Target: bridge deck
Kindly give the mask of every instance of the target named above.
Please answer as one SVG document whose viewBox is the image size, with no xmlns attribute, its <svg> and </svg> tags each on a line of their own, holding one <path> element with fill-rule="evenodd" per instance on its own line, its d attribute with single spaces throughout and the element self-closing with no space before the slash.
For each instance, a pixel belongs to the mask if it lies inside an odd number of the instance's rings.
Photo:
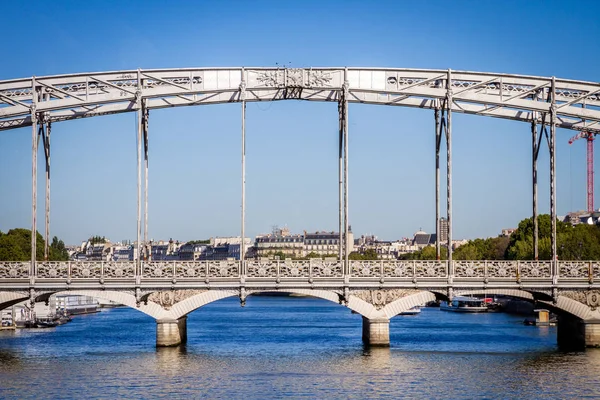
<svg viewBox="0 0 600 400">
<path fill-rule="evenodd" d="M 347 270 L 341 261 L 312 259 L 308 260 L 251 260 L 242 262 L 233 260 L 213 261 L 165 261 L 143 262 L 138 272 L 136 262 L 77 261 L 61 262 L 36 262 L 36 274 L 32 276 L 30 262 L 0 262 L 0 288 L 26 288 L 32 284 L 38 288 L 100 288 L 141 286 L 166 289 L 188 287 L 257 286 L 266 285 L 270 287 L 334 287 L 349 286 L 388 287 L 487 287 L 600 287 L 600 261 L 557 261 L 558 276 L 551 276 L 552 266 L 551 261 L 453 261 L 454 276 L 448 276 L 448 261 L 408 260 L 349 261 Z"/>
</svg>

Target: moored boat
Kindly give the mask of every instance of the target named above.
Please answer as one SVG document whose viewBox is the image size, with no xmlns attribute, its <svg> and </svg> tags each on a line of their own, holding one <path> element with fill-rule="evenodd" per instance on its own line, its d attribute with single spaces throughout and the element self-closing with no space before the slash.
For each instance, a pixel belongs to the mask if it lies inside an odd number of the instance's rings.
<svg viewBox="0 0 600 400">
<path fill-rule="evenodd" d="M 402 312 L 397 315 L 416 315 L 420 313 L 421 311 L 420 307 L 416 306 L 412 308 Z"/>
<path fill-rule="evenodd" d="M 458 312 L 466 312 L 470 313 L 487 312 L 488 308 L 485 303 L 483 299 L 468 297 L 458 296 L 453 298 L 452 302 L 449 304 L 444 301 L 440 303 L 440 310 Z"/>
</svg>

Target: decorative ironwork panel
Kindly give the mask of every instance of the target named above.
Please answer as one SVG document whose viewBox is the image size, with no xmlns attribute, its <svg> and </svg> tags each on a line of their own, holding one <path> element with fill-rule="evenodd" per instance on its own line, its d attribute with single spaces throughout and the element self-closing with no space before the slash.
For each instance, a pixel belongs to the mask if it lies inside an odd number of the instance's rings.
<svg viewBox="0 0 600 400">
<path fill-rule="evenodd" d="M 256 261 L 248 261 L 247 266 L 247 277 L 277 277 L 278 260 L 258 260 Z"/>
<path fill-rule="evenodd" d="M 0 261 L 0 278 L 29 278 L 30 262 L 16 262 Z"/>
<path fill-rule="evenodd" d="M 102 268 L 102 262 L 71 262 L 71 277 L 75 279 L 101 278 Z"/>
<path fill-rule="evenodd" d="M 597 278 L 600 279 L 600 261 L 591 261 L 592 267 L 592 274 L 593 278 Z"/>
<path fill-rule="evenodd" d="M 485 261 L 474 261 L 458 260 L 453 262 L 454 270 L 454 274 L 456 277 L 473 278 L 480 278 L 485 277 Z"/>
<path fill-rule="evenodd" d="M 446 277 L 447 273 L 446 262 L 439 261 L 421 260 L 415 260 L 415 277 L 437 278 Z"/>
<path fill-rule="evenodd" d="M 487 261 L 487 277 L 494 278 L 512 278 L 516 279 L 518 274 L 518 261 Z"/>
<path fill-rule="evenodd" d="M 318 259 L 310 259 L 311 271 L 311 277 L 339 277 L 343 276 L 342 264 L 339 260 L 331 261 L 324 260 Z"/>
<path fill-rule="evenodd" d="M 279 272 L 281 277 L 289 277 L 293 278 L 298 277 L 310 277 L 310 260 L 286 260 L 279 263 L 280 270 Z"/>
<path fill-rule="evenodd" d="M 337 86 L 341 86 L 342 70 L 326 70 L 299 68 L 281 68 L 283 69 L 261 70 L 249 70 L 249 83 L 250 87 L 260 87 L 281 88 L 285 87 L 292 88 L 322 88 Z"/>
<path fill-rule="evenodd" d="M 132 262 L 105 262 L 103 265 L 104 268 L 103 273 L 103 278 L 131 278 L 135 277 L 135 262 L 131 261 Z"/>
<path fill-rule="evenodd" d="M 37 263 L 37 278 L 68 278 L 69 268 L 69 262 L 56 262 L 45 261 Z"/>
<path fill-rule="evenodd" d="M 234 260 L 222 260 L 220 261 L 208 261 L 209 265 L 209 277 L 215 277 L 213 278 L 224 277 L 238 277 L 240 274 L 240 261 Z"/>
<path fill-rule="evenodd" d="M 366 260 L 364 261 L 350 261 L 351 272 L 351 276 L 360 277 L 381 277 L 381 261 L 376 261 Z"/>
<path fill-rule="evenodd" d="M 383 263 L 384 277 L 414 277 L 414 262 L 410 261 L 405 261 L 399 260 L 397 261 L 384 261 Z"/>
<path fill-rule="evenodd" d="M 172 278 L 173 274 L 174 262 L 164 261 L 154 261 L 152 262 L 144 262 L 142 265 L 142 275 L 147 278 Z"/>
<path fill-rule="evenodd" d="M 591 262 L 587 261 L 559 261 L 559 278 L 580 278 L 588 279 L 593 275 L 593 271 Z"/>
<path fill-rule="evenodd" d="M 551 278 L 551 261 L 519 261 L 519 270 L 521 278 Z"/>
<path fill-rule="evenodd" d="M 175 278 L 206 278 L 209 265 L 209 261 L 180 261 L 175 263 Z"/>
</svg>

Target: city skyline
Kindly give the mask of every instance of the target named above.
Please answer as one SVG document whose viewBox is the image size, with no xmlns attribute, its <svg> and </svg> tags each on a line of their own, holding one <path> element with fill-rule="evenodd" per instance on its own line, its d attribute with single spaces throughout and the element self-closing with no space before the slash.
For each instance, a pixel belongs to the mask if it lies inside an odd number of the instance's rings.
<svg viewBox="0 0 600 400">
<path fill-rule="evenodd" d="M 536 3 L 520 4 L 499 26 L 488 25 L 488 15 L 508 16 L 490 5 L 455 6 L 444 15 L 432 12 L 446 3 L 434 1 L 425 5 L 404 4 L 402 18 L 386 10 L 350 2 L 346 11 L 329 4 L 302 29 L 288 29 L 285 21 L 275 18 L 279 12 L 298 12 L 294 5 L 266 6 L 274 3 L 240 4 L 232 19 L 244 37 L 228 31 L 228 26 L 210 20 L 226 11 L 221 4 L 205 7 L 196 24 L 184 25 L 171 21 L 160 32 L 150 28 L 159 10 L 170 15 L 174 10 L 163 10 L 158 3 L 149 2 L 142 10 L 127 4 L 112 21 L 123 29 L 116 33 L 101 24 L 83 38 L 74 27 L 52 27 L 35 52 L 26 52 L 21 48 L 32 42 L 33 32 L 24 31 L 6 46 L 16 55 L 9 64 L 0 65 L 0 80 L 60 73 L 140 68 L 255 65 L 260 66 L 377 66 L 456 69 L 529 74 L 598 81 L 593 52 L 585 64 L 573 57 L 557 57 L 542 63 L 545 54 L 568 43 L 574 53 L 585 51 L 565 35 L 558 35 L 551 41 L 541 41 L 542 28 L 519 21 L 534 7 L 550 25 L 570 16 L 579 17 L 581 34 L 594 35 L 593 11 L 599 7 L 593 2 L 536 8 Z M 149 203 L 149 238 L 177 237 L 184 240 L 240 235 L 240 104 L 155 111 L 150 114 Z M 337 231 L 337 104 L 276 102 L 247 104 L 247 203 L 246 236 L 253 237 L 276 224 L 315 230 Z M 433 112 L 353 104 L 349 108 L 349 220 L 355 234 L 370 233 L 389 240 L 413 235 L 419 229 L 435 233 Z M 127 114 L 53 124 L 52 136 L 52 206 L 50 234 L 70 243 L 98 234 L 113 238 L 135 238 L 136 218 L 135 114 Z M 453 119 L 454 202 L 453 239 L 496 236 L 504 228 L 516 227 L 519 221 L 531 215 L 531 138 L 528 124 L 456 114 Z M 31 227 L 31 130 L 0 131 L 0 231 Z M 585 208 L 585 146 L 578 142 L 569 147 L 567 140 L 577 132 L 557 129 L 557 191 L 558 215 Z M 60 4 L 36 7 L 32 19 L 41 22 L 58 14 L 99 22 L 100 3 L 71 6 Z M 548 151 L 542 146 L 539 163 L 539 213 L 549 213 Z M 454 30 L 447 38 L 461 43 L 460 47 L 437 46 L 447 20 L 472 22 Z M 333 40 L 340 25 L 354 23 L 361 28 L 345 32 L 348 41 Z M 431 24 L 421 29 L 409 16 L 427 14 Z M 43 231 L 43 195 L 38 196 L 38 231 Z M 29 5 L 8 5 L 12 15 L 30 12 Z M 537 40 L 535 49 L 520 45 L 520 36 Z M 209 32 L 215 43 L 201 44 L 193 38 L 205 38 Z M 484 38 L 472 34 L 482 28 L 490 33 Z M 43 179 L 38 175 L 38 194 L 43 194 Z M 253 22 L 245 20 L 243 12 L 252 12 Z M 51 47 L 52 42 L 60 39 L 62 47 Z M 18 18 L 5 24 L 16 26 Z M 331 17 L 341 12 L 340 20 Z"/>
</svg>

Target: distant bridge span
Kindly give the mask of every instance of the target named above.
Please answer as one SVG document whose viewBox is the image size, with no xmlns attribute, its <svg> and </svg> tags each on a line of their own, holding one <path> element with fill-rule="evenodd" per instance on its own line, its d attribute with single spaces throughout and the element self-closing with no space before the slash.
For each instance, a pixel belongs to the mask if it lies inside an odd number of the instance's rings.
<svg viewBox="0 0 600 400">
<path fill-rule="evenodd" d="M 302 292 L 344 304 L 364 317 L 366 341 L 372 344 L 389 344 L 389 319 L 411 305 L 424 302 L 436 296 L 451 297 L 455 294 L 494 290 L 545 303 L 584 321 L 583 325 L 563 324 L 574 332 L 585 332 L 585 344 L 600 345 L 600 286 L 596 283 L 600 273 L 597 263 L 558 261 L 556 237 L 556 173 L 555 169 L 556 127 L 600 133 L 600 83 L 565 79 L 481 72 L 380 68 L 188 68 L 184 69 L 135 70 L 36 77 L 0 81 L 0 131 L 32 126 L 32 257 L 29 263 L 0 263 L 0 306 L 11 304 L 24 297 L 33 302 L 60 291 L 104 291 L 158 319 L 157 344 L 178 344 L 185 336 L 185 314 L 220 296 L 239 295 L 243 303 L 246 295 L 267 290 Z M 242 239 L 240 262 L 164 264 L 148 260 L 148 135 L 150 111 L 160 108 L 241 102 L 241 237 L 245 239 L 245 103 L 288 99 L 338 103 L 339 125 L 339 253 L 336 261 L 285 262 L 245 260 L 245 245 Z M 348 103 L 359 103 L 420 108 L 433 110 L 436 161 L 435 165 L 437 256 L 440 260 L 440 151 L 443 136 L 446 142 L 446 214 L 448 229 L 446 248 L 448 261 L 417 261 L 411 264 L 398 261 L 358 262 L 349 260 L 348 167 Z M 41 137 L 46 164 L 45 231 L 47 260 L 50 218 L 50 135 L 52 123 L 124 112 L 137 112 L 137 261 L 130 263 L 52 263 L 36 261 L 37 159 Z M 531 137 L 532 159 L 532 201 L 534 262 L 505 262 L 453 261 L 452 253 L 452 116 L 455 112 L 527 122 Z M 550 158 L 551 261 L 538 261 L 537 190 L 537 159 L 544 135 L 547 139 Z"/>
</svg>

